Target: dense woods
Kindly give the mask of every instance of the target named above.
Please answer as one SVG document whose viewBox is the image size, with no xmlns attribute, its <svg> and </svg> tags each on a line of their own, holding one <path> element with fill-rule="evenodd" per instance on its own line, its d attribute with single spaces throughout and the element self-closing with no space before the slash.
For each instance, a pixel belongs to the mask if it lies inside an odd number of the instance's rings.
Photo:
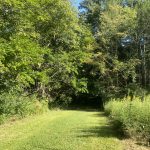
<svg viewBox="0 0 150 150">
<path fill-rule="evenodd" d="M 123 96 L 127 94 L 135 94 L 135 92 L 142 89 L 146 91 L 149 87 L 149 32 L 149 2 L 132 1 L 124 3 L 121 1 L 110 1 L 108 2 L 96 0 L 91 1 L 85 1 L 80 5 L 85 11 L 81 12 L 81 17 L 85 23 L 89 25 L 95 39 L 96 45 L 94 48 L 93 55 L 92 64 L 89 64 L 88 67 L 91 65 L 91 69 L 90 71 L 94 74 L 89 74 L 91 79 L 92 77 L 94 82 L 91 82 L 94 87 L 96 94 L 101 94 L 107 97 L 117 96 Z M 144 22 L 144 18 L 146 19 Z M 93 87 L 92 90 L 93 93 Z"/>
<path fill-rule="evenodd" d="M 130 97 L 131 100 L 138 96 L 140 101 L 144 101 L 145 97 L 149 94 L 150 86 L 150 4 L 149 0 L 85 0 L 82 1 L 79 7 L 79 12 L 74 8 L 69 0 L 5 0 L 0 0 L 0 122 L 14 115 L 23 117 L 35 113 L 40 113 L 46 110 L 48 105 L 50 108 L 55 106 L 66 107 L 76 99 L 79 101 L 84 98 L 86 102 L 90 97 L 97 106 L 96 100 L 104 103 L 110 99 Z"/>
</svg>

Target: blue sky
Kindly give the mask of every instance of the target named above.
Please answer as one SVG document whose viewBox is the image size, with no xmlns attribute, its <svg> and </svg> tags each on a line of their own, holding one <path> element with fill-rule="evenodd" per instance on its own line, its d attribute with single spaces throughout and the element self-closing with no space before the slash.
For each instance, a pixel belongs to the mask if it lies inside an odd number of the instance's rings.
<svg viewBox="0 0 150 150">
<path fill-rule="evenodd" d="M 83 0 L 72 0 L 72 1 L 76 7 L 78 7 L 80 2 Z"/>
</svg>

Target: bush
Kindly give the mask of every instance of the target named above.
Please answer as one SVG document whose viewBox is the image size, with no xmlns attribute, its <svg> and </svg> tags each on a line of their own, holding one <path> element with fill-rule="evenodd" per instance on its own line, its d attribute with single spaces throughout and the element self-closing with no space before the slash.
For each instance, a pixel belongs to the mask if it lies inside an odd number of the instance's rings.
<svg viewBox="0 0 150 150">
<path fill-rule="evenodd" d="M 39 99 L 38 101 L 35 96 L 29 96 L 31 97 L 25 96 L 20 96 L 16 94 L 11 94 L 5 93 L 0 95 L 0 123 L 2 123 L 8 118 L 14 117 L 14 116 L 18 118 L 22 118 L 33 114 L 40 114 L 47 110 L 48 110 L 48 105 L 46 101 L 42 100 L 40 103 Z"/>
<path fill-rule="evenodd" d="M 137 139 L 142 139 L 149 142 L 150 140 L 150 96 L 147 96 L 143 102 L 142 102 L 140 98 L 137 97 L 133 99 L 133 101 L 130 100 L 130 98 L 126 98 L 122 100 L 118 99 L 119 100 L 112 100 L 105 105 L 105 110 L 106 114 L 110 116 L 112 119 L 115 125 L 123 129 L 124 133 L 128 134 L 131 137 L 133 137 Z"/>
</svg>

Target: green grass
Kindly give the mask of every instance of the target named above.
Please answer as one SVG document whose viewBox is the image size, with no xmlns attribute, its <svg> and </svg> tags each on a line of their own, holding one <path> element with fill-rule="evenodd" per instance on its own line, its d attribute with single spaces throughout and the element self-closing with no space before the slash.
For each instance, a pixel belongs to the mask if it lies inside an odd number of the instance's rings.
<svg viewBox="0 0 150 150">
<path fill-rule="evenodd" d="M 32 117 L 27 118 L 22 120 L 10 123 L 5 124 L 0 126 L 0 149 L 5 150 L 122 150 L 122 144 L 118 138 L 117 139 L 116 133 L 108 123 L 107 119 L 102 112 L 90 111 L 52 111 L 43 115 Z"/>
</svg>

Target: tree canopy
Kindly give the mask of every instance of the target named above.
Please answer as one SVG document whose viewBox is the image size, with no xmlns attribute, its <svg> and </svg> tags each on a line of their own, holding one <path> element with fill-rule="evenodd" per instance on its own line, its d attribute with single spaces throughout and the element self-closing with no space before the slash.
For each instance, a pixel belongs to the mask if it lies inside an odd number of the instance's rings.
<svg viewBox="0 0 150 150">
<path fill-rule="evenodd" d="M 21 94 L 25 93 L 28 95 L 35 95 L 39 98 L 46 98 L 50 101 L 62 105 L 67 105 L 75 96 L 79 96 L 83 94 L 89 94 L 93 97 L 100 97 L 105 100 L 111 97 L 120 97 L 133 93 L 138 93 L 139 88 L 149 92 L 150 84 L 150 45 L 149 41 L 150 24 L 149 26 L 150 18 L 149 12 L 150 10 L 150 2 L 137 0 L 127 1 L 118 0 L 118 1 L 111 0 L 107 1 L 103 0 L 83 0 L 80 5 L 80 9 L 79 13 L 71 4 L 69 0 L 27 0 L 23 1 L 17 0 L 4 0 L 0 2 L 0 93 L 16 92 Z"/>
</svg>

